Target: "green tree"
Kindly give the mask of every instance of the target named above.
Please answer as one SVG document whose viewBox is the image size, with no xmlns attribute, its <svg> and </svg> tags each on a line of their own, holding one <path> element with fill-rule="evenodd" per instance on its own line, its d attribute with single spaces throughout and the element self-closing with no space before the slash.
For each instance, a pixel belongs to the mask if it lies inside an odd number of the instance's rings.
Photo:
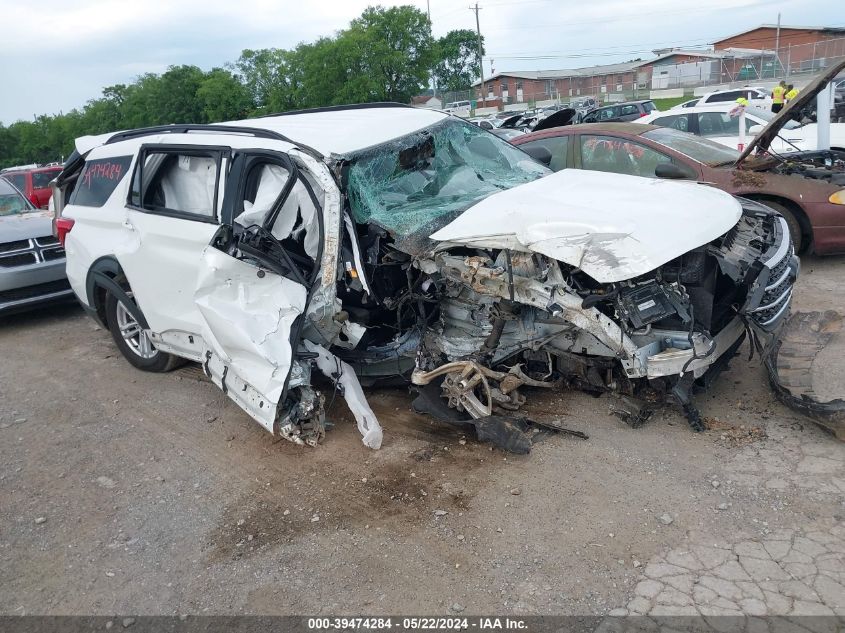
<svg viewBox="0 0 845 633">
<path fill-rule="evenodd" d="M 360 54 L 358 68 L 363 74 L 356 78 L 366 87 L 366 91 L 349 91 L 353 94 L 361 94 L 363 101 L 395 101 L 406 103 L 428 82 L 434 59 L 434 48 L 430 22 L 425 13 L 412 6 L 387 7 L 368 7 L 360 17 L 353 20 L 348 30 L 340 33 L 337 39 L 347 41 Z"/>
<path fill-rule="evenodd" d="M 436 41 L 435 50 L 437 60 L 434 71 L 438 87 L 444 90 L 453 91 L 468 89 L 480 74 L 480 61 L 478 55 L 478 46 L 479 40 L 477 32 L 467 29 L 450 31 Z M 483 56 L 483 35 L 481 40 Z"/>
<path fill-rule="evenodd" d="M 236 119 L 245 118 L 254 110 L 254 104 L 247 87 L 241 82 L 240 78 L 227 70 L 215 68 L 206 75 L 196 92 L 196 96 L 203 113 L 204 119 L 209 122 L 217 122 Z"/>
</svg>

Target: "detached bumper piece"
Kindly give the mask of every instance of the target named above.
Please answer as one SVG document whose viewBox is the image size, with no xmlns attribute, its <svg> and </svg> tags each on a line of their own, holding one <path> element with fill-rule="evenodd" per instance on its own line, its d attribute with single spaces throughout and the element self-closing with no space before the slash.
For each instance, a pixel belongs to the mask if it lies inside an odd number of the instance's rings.
<svg viewBox="0 0 845 633">
<path fill-rule="evenodd" d="M 789 319 L 778 337 L 765 361 L 771 385 L 778 399 L 791 408 L 809 417 L 840 440 L 845 440 L 845 401 L 841 398 L 830 399 L 816 392 L 818 376 L 823 375 L 821 368 L 815 367 L 818 355 L 829 345 L 837 340 L 842 324 L 842 316 L 834 311 L 795 313 Z"/>
</svg>

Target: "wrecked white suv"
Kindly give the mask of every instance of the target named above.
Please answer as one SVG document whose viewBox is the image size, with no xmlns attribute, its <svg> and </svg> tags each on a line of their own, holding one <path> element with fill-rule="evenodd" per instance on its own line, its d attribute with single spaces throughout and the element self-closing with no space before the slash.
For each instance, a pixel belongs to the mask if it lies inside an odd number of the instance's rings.
<svg viewBox="0 0 845 633">
<path fill-rule="evenodd" d="M 383 433 L 360 387 L 382 380 L 410 380 L 418 391 L 415 407 L 445 420 L 473 424 L 482 436 L 525 403 L 524 387 L 579 387 L 595 392 L 614 391 L 635 402 L 671 401 L 683 406 L 694 429 L 702 424 L 690 399 L 691 390 L 733 355 L 748 331 L 758 338 L 775 330 L 787 313 L 797 266 L 784 219 L 765 207 L 702 185 L 578 170 L 553 173 L 521 151 L 476 126 L 443 113 L 386 103 L 314 110 L 218 125 L 177 125 L 82 138 L 54 185 L 57 232 L 67 251 L 67 276 L 79 300 L 111 333 L 126 359 L 141 370 L 166 371 L 185 359 L 194 360 L 225 393 L 270 432 L 313 446 L 324 436 L 324 398 L 311 381 L 315 367 L 331 379 L 346 399 L 368 446 L 379 447 Z"/>
</svg>

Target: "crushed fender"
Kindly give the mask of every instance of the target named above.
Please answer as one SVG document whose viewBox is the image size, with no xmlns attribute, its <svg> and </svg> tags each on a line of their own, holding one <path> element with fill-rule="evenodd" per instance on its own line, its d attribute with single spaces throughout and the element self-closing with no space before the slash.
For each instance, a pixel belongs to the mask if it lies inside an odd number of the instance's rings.
<svg viewBox="0 0 845 633">
<path fill-rule="evenodd" d="M 845 401 L 841 398 L 827 398 L 816 392 L 819 368 L 814 366 L 820 353 L 838 336 L 842 325 L 842 316 L 833 310 L 822 312 L 797 312 L 792 315 L 775 341 L 765 361 L 771 385 L 778 399 L 791 408 L 811 418 L 819 425 L 833 434 L 840 440 L 845 440 Z"/>
</svg>

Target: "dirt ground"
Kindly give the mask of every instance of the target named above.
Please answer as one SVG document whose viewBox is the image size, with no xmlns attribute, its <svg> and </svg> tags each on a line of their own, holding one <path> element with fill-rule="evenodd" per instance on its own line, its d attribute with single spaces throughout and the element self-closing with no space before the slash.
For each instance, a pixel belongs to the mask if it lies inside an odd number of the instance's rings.
<svg viewBox="0 0 845 633">
<path fill-rule="evenodd" d="M 191 366 L 166 374 L 140 373 L 123 360 L 110 338 L 74 305 L 5 318 L 0 326 L 0 614 L 310 614 L 489 613 L 512 614 L 705 613 L 845 613 L 845 446 L 774 399 L 758 359 L 747 362 L 747 347 L 697 405 L 716 429 L 696 435 L 674 409 L 658 413 L 642 428 L 632 430 L 610 412 L 611 399 L 575 393 L 536 394 L 529 412 L 589 433 L 588 441 L 565 435 L 548 436 L 526 456 L 507 455 L 411 412 L 405 389 L 368 390 L 368 396 L 386 431 L 382 450 L 366 449 L 340 396 L 329 414 L 336 425 L 318 449 L 304 449 L 272 438 Z M 805 259 L 793 309 L 845 309 L 845 258 Z M 845 360 L 830 353 L 825 360 L 845 395 Z"/>
</svg>

